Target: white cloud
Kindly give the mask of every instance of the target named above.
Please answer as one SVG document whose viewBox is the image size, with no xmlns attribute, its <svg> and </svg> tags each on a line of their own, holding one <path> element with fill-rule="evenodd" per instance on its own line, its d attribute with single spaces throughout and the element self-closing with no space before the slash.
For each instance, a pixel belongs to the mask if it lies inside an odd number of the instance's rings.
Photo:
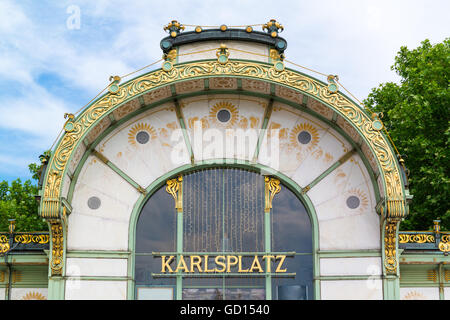
<svg viewBox="0 0 450 320">
<path fill-rule="evenodd" d="M 160 40 L 167 35 L 162 30 L 163 26 L 173 19 L 189 24 L 214 25 L 242 25 L 266 22 L 273 17 L 283 24 L 286 30 L 281 34 L 288 42 L 287 59 L 325 73 L 338 74 L 342 83 L 360 99 L 364 99 L 372 88 L 383 82 L 397 80 L 396 76 L 390 69 L 396 53 L 402 45 L 417 46 L 427 37 L 434 42 L 441 41 L 448 36 L 450 24 L 447 16 L 450 6 L 448 1 L 397 1 L 324 0 L 319 2 L 309 1 L 230 0 L 226 2 L 191 0 L 166 2 L 136 0 L 131 3 L 125 0 L 71 1 L 61 1 L 53 3 L 27 2 L 17 2 L 4 0 L 0 2 L 0 84 L 8 83 L 9 89 L 0 93 L 0 129 L 14 130 L 29 134 L 29 139 L 44 149 L 50 146 L 64 123 L 63 114 L 77 110 L 107 85 L 109 76 L 125 74 L 161 58 Z M 55 95 L 46 85 L 37 80 L 42 73 L 53 75 L 62 82 L 58 86 L 74 94 L 69 98 Z M 66 9 L 72 4 L 80 7 L 81 20 L 80 29 L 68 30 L 66 22 L 69 16 Z M 84 100 L 74 101 L 72 97 L 89 97 Z M 20 94 L 11 96 L 11 92 Z"/>
</svg>

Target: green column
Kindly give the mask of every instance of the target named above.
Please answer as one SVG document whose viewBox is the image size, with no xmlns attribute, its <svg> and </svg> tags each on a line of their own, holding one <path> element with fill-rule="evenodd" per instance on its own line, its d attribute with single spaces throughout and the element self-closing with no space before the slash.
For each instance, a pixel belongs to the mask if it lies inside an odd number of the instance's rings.
<svg viewBox="0 0 450 320">
<path fill-rule="evenodd" d="M 271 251 L 271 235 L 270 214 L 270 209 L 266 209 L 264 213 L 264 226 L 265 248 L 265 252 L 268 256 L 269 255 Z M 272 294 L 271 275 L 267 272 L 268 268 L 268 264 L 271 263 L 270 259 L 266 259 L 266 267 L 265 271 L 266 273 L 265 280 L 266 296 L 266 300 L 272 300 Z"/>
<path fill-rule="evenodd" d="M 50 276 L 48 280 L 48 300 L 64 300 L 65 282 L 63 277 L 59 276 Z"/>
<path fill-rule="evenodd" d="M 183 252 L 183 213 L 182 209 L 177 209 L 177 264 Z M 176 300 L 182 300 L 182 285 L 183 279 L 180 271 L 178 271 L 178 273 L 176 277 Z"/>
<path fill-rule="evenodd" d="M 271 216 L 272 202 L 273 198 L 281 189 L 279 180 L 265 176 L 265 198 L 264 221 L 264 225 L 265 251 L 266 255 L 270 255 L 272 250 L 271 245 Z M 266 259 L 265 281 L 266 295 L 266 300 L 272 300 L 272 285 L 271 281 L 272 275 L 266 270 L 269 270 L 268 266 L 271 262 L 271 260 L 268 256 Z"/>
<path fill-rule="evenodd" d="M 176 248 L 177 256 L 177 265 L 183 252 L 183 201 L 182 196 L 183 192 L 182 183 L 183 179 L 181 175 L 177 178 L 168 180 L 167 183 L 166 191 L 171 194 L 174 198 L 175 202 L 175 206 L 177 218 L 177 232 Z M 182 280 L 183 280 L 181 272 L 178 272 L 176 276 L 176 300 L 182 300 Z"/>
</svg>

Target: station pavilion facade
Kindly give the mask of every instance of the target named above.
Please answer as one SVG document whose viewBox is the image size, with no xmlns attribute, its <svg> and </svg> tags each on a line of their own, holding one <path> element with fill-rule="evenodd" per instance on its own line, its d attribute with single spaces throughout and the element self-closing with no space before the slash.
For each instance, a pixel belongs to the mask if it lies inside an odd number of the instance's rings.
<svg viewBox="0 0 450 320">
<path fill-rule="evenodd" d="M 161 68 L 125 81 L 119 76 L 111 77 L 108 92 L 88 105 L 77 115 L 67 114 L 63 133 L 48 159 L 44 156 L 40 185 L 40 214 L 49 224 L 49 233 L 15 233 L 13 224 L 9 233 L 0 234 L 0 299 L 296 299 L 450 299 L 449 234 L 441 231 L 437 220 L 433 232 L 398 232 L 399 222 L 408 215 L 409 192 L 404 165 L 393 150 L 378 115 L 369 113 L 341 92 L 337 76 L 329 75 L 321 81 L 287 66 L 284 54 L 288 44 L 279 34 L 284 27 L 272 19 L 259 31 L 225 26 L 189 31 L 175 20 L 164 28 L 170 34 L 160 42 L 164 56 Z"/>
</svg>

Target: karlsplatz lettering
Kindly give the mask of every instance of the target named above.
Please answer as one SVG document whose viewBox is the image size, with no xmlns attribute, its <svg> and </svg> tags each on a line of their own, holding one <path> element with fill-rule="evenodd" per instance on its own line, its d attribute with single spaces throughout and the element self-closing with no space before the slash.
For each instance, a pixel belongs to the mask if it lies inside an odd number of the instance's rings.
<svg viewBox="0 0 450 320">
<path fill-rule="evenodd" d="M 245 265 L 243 261 L 243 256 L 239 255 L 218 255 L 213 258 L 208 255 L 195 255 L 185 256 L 181 255 L 177 258 L 174 254 L 170 256 L 161 256 L 161 273 L 229 273 L 233 272 L 242 273 L 286 273 L 287 269 L 283 267 L 286 255 L 273 255 L 253 256 L 250 264 Z"/>
<path fill-rule="evenodd" d="M 198 307 L 187 304 L 187 306 L 185 307 L 181 307 L 180 312 L 181 315 L 207 315 L 209 319 L 210 316 L 211 317 L 214 311 L 214 307 L 204 307 L 198 306 Z"/>
</svg>

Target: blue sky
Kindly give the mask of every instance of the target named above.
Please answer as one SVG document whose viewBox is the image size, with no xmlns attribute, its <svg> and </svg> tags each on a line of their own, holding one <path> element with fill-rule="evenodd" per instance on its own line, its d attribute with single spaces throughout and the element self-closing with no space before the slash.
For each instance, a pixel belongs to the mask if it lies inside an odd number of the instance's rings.
<svg viewBox="0 0 450 320">
<path fill-rule="evenodd" d="M 399 80 L 390 69 L 399 46 L 417 47 L 426 37 L 436 44 L 450 36 L 449 1 L 379 0 L 303 1 L 230 0 L 221 2 L 208 0 L 170 1 L 38 1 L 24 0 L 20 1 L 0 0 L 0 180 L 29 179 L 28 163 L 38 162 L 38 156 L 52 145 L 63 125 L 65 112 L 76 112 L 106 86 L 110 75 L 126 74 L 161 58 L 160 40 L 166 35 L 162 27 L 174 19 L 186 24 L 201 25 L 240 25 L 264 23 L 274 17 L 286 27 L 281 36 L 288 40 L 287 59 L 327 74 L 338 74 L 342 84 L 361 100 L 366 98 L 371 89 L 384 82 Z M 73 21 L 74 8 L 80 12 L 79 28 L 71 28 Z"/>
</svg>

